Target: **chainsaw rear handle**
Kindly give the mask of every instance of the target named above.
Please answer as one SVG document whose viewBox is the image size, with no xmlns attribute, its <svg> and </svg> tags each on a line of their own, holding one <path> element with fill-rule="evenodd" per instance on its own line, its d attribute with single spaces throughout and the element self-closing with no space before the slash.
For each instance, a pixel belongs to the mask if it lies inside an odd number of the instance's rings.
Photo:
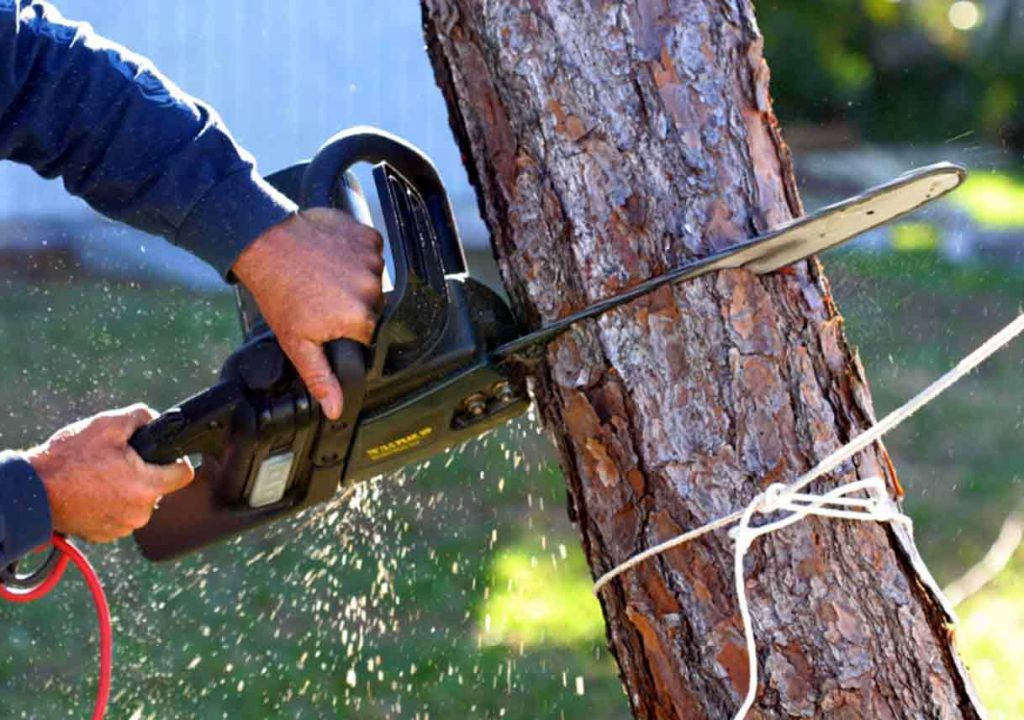
<svg viewBox="0 0 1024 720">
<path fill-rule="evenodd" d="M 182 415 L 182 411 L 178 406 L 165 412 L 149 423 L 137 429 L 127 442 L 146 463 L 162 465 L 171 464 L 180 457 L 191 454 L 191 450 L 177 447 L 173 437 L 177 434 L 179 424 L 178 420 Z"/>
<path fill-rule="evenodd" d="M 234 383 L 220 383 L 183 401 L 178 405 L 167 410 L 150 422 L 136 430 L 129 439 L 128 443 L 146 463 L 165 465 L 191 454 L 198 454 L 215 448 L 227 429 L 231 416 L 242 397 L 239 387 Z"/>
<path fill-rule="evenodd" d="M 135 431 L 127 442 L 145 462 L 163 465 L 170 464 L 185 456 L 215 451 L 222 443 L 224 437 L 230 430 L 231 418 L 240 401 L 244 399 L 244 389 L 234 382 L 223 382 L 189 398 Z M 355 340 L 341 339 L 327 343 L 324 348 L 332 369 L 341 384 L 343 397 L 342 415 L 334 424 L 342 423 L 347 428 L 355 423 L 366 392 L 366 369 L 368 361 L 368 348 Z M 325 432 L 322 455 L 343 454 L 345 448 L 334 448 Z"/>
</svg>

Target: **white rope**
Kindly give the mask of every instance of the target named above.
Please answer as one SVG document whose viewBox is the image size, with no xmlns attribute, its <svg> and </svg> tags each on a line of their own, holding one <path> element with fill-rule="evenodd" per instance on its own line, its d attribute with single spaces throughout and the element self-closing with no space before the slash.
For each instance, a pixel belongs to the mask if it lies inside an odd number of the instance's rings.
<svg viewBox="0 0 1024 720">
<path fill-rule="evenodd" d="M 726 526 L 737 525 L 729 532 L 735 541 L 734 568 L 737 595 L 747 646 L 749 675 L 748 688 L 743 705 L 735 716 L 735 720 L 743 720 L 756 698 L 758 683 L 756 647 L 743 579 L 743 560 L 752 542 L 759 537 L 781 529 L 811 515 L 862 521 L 885 522 L 900 522 L 910 526 L 910 519 L 903 515 L 888 494 L 884 480 L 877 477 L 845 483 L 823 494 L 800 493 L 808 484 L 830 472 L 873 443 L 929 403 L 1024 331 L 1024 313 L 990 338 L 916 396 L 846 444 L 829 454 L 809 471 L 789 485 L 774 484 L 758 495 L 742 510 L 734 512 L 654 546 L 627 559 L 603 575 L 593 585 L 595 595 L 612 580 L 627 570 L 656 555 Z M 779 512 L 790 513 L 778 520 L 754 527 L 749 525 L 755 514 L 772 514 Z M 867 491 L 867 497 L 848 497 L 854 492 Z"/>
<path fill-rule="evenodd" d="M 900 512 L 895 502 L 889 498 L 884 480 L 880 476 L 846 483 L 822 495 L 796 493 L 791 487 L 779 484 L 772 485 L 747 506 L 736 527 L 729 531 L 735 542 L 734 561 L 734 576 L 739 608 L 744 630 L 747 651 L 749 680 L 745 699 L 733 720 L 742 720 L 755 702 L 758 688 L 758 670 L 757 651 L 744 580 L 744 558 L 754 540 L 788 526 L 810 515 L 862 521 L 886 522 L 899 521 L 911 526 L 911 520 Z M 790 514 L 776 521 L 753 527 L 749 524 L 756 513 L 769 514 L 787 510 Z M 867 490 L 868 498 L 850 498 L 846 495 Z"/>
</svg>

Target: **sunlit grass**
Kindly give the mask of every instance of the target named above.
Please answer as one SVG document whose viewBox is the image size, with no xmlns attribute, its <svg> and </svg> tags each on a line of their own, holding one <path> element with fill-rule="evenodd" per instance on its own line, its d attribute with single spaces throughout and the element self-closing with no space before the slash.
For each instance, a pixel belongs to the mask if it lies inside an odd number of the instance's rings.
<svg viewBox="0 0 1024 720">
<path fill-rule="evenodd" d="M 1018 549 L 1015 560 L 986 588 L 965 602 L 958 610 L 961 620 L 958 635 L 961 651 L 977 690 L 994 720 L 1024 717 L 1024 654 L 1024 549 Z"/>
<path fill-rule="evenodd" d="M 920 251 L 935 251 L 939 245 L 939 232 L 934 224 L 923 222 L 902 222 L 892 226 L 891 233 L 891 241 L 893 249 L 903 252 Z"/>
<path fill-rule="evenodd" d="M 483 639 L 486 643 L 569 645 L 600 638 L 603 634 L 603 621 L 599 605 L 591 590 L 591 585 L 583 556 L 575 543 L 570 547 L 560 546 L 559 550 L 546 556 L 538 556 L 516 546 L 498 552 L 493 564 L 491 590 L 487 599 L 482 605 L 479 621 Z"/>
<path fill-rule="evenodd" d="M 1001 173 L 972 175 L 957 192 L 950 196 L 952 202 L 968 211 L 974 220 L 983 225 L 999 228 L 1011 228 L 1024 226 L 1024 178 L 1015 174 Z"/>
</svg>

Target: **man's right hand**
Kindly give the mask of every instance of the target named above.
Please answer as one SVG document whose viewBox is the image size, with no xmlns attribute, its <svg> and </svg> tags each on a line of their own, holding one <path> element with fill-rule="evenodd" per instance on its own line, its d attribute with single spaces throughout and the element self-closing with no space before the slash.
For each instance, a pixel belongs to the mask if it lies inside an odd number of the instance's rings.
<svg viewBox="0 0 1024 720">
<path fill-rule="evenodd" d="M 233 272 L 252 293 L 264 318 L 305 383 L 328 417 L 335 419 L 340 416 L 343 398 L 340 385 L 333 373 L 322 346 L 333 339 L 349 338 L 368 345 L 371 341 L 382 297 L 381 280 L 384 267 L 381 236 L 374 230 L 357 222 L 344 212 L 326 208 L 313 208 L 302 211 L 269 229 L 246 248 L 233 265 Z"/>
<path fill-rule="evenodd" d="M 143 404 L 138 404 L 125 408 L 106 412 L 81 420 L 58 431 L 46 443 L 26 452 L 25 456 L 42 480 L 49 499 L 54 530 L 66 534 L 78 536 L 92 542 L 108 542 L 124 536 L 147 524 L 159 498 L 189 484 L 195 475 L 187 458 L 165 466 L 147 464 L 127 443 L 134 431 L 156 417 L 157 413 Z"/>
</svg>

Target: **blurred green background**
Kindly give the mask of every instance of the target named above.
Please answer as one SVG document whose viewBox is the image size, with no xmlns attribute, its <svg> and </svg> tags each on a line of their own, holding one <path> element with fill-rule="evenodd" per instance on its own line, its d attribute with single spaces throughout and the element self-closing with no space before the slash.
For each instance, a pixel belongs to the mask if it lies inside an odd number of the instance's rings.
<svg viewBox="0 0 1024 720">
<path fill-rule="evenodd" d="M 827 0 L 818 3 L 799 0 L 761 0 L 756 6 L 774 82 L 772 88 L 780 116 L 792 122 L 845 123 L 864 139 L 906 143 L 942 142 L 967 132 L 993 142 L 1005 143 L 1017 151 L 1024 150 L 1024 32 L 1024 17 L 1018 0 Z"/>
<path fill-rule="evenodd" d="M 355 497 L 171 566 L 148 566 L 129 542 L 91 550 L 114 605 L 117 660 L 112 718 L 588 718 L 625 718 L 628 713 L 575 532 L 565 516 L 565 489 L 549 448 L 531 418 L 526 419 L 426 465 L 360 488 Z M 1024 17 L 1019 3 L 912 0 L 761 1 L 758 5 L 780 122 L 794 149 L 806 203 L 811 208 L 926 161 L 958 159 L 974 172 L 969 184 L 946 203 L 823 259 L 839 305 L 871 379 L 878 415 L 897 406 L 1020 311 L 1024 295 L 1024 146 Z M 0 446 L 15 447 L 37 442 L 72 418 L 141 399 L 161 408 L 209 384 L 238 337 L 231 296 L 144 278 L 113 279 L 75 259 L 38 250 L 5 252 L 0 259 Z M 956 578 L 985 554 L 1008 514 L 1021 502 L 1024 343 L 1018 341 L 886 440 L 904 484 L 921 551 L 942 585 Z M 52 599 L 26 607 L 0 605 L 5 637 L 0 657 L 0 716 L 20 718 L 84 717 L 92 702 L 96 664 L 94 620 L 85 587 L 72 574 Z M 1024 551 L 1019 549 L 993 582 L 961 605 L 957 640 L 993 718 L 1024 717 Z M 487 258 L 474 254 L 473 264 L 488 276 Z"/>
</svg>

